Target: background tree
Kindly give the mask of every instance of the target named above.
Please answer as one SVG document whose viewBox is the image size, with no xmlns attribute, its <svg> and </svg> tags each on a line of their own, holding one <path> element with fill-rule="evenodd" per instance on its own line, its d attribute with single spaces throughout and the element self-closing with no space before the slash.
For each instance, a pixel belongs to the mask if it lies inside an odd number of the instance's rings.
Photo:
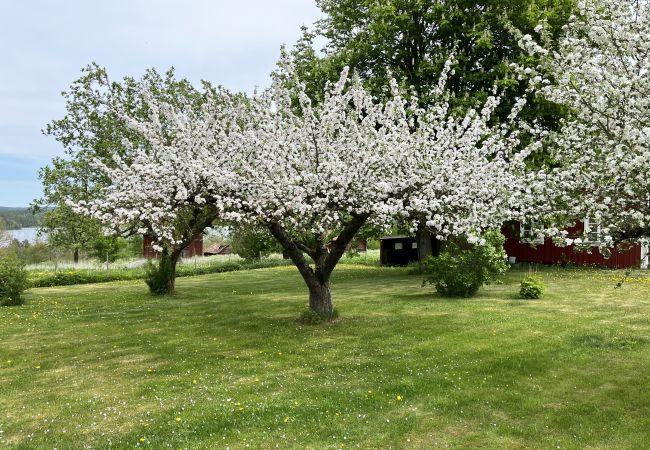
<svg viewBox="0 0 650 450">
<path fill-rule="evenodd" d="M 66 203 L 61 203 L 55 208 L 46 212 L 43 217 L 40 229 L 46 234 L 49 245 L 57 249 L 72 251 L 74 264 L 79 261 L 80 252 L 91 248 L 92 244 L 103 238 L 99 225 L 96 220 L 74 213 L 70 207 Z"/>
<path fill-rule="evenodd" d="M 239 224 L 234 227 L 230 236 L 230 240 L 233 252 L 243 258 L 248 260 L 259 259 L 272 253 L 282 251 L 280 246 L 275 238 L 264 227 L 254 226 L 247 224 Z"/>
<path fill-rule="evenodd" d="M 313 31 L 305 30 L 293 53 L 302 79 L 306 80 L 310 97 L 321 101 L 324 83 L 335 81 L 344 66 L 349 66 L 359 73 L 370 92 L 379 97 L 388 94 L 388 80 L 394 76 L 404 92 L 414 92 L 422 107 L 436 103 L 433 94 L 446 61 L 454 54 L 454 70 L 449 76 L 447 86 L 454 94 L 449 104 L 460 113 L 483 104 L 497 86 L 505 95 L 491 120 L 505 121 L 518 98 L 527 97 L 528 101 L 520 115 L 524 119 L 552 129 L 563 112 L 560 105 L 526 94 L 527 83 L 519 81 L 509 63 L 535 59 L 517 45 L 517 36 L 510 31 L 513 27 L 527 33 L 543 22 L 550 37 L 557 37 L 575 7 L 575 0 L 385 0 L 318 0 L 318 5 L 325 15 Z M 418 250 L 422 259 L 432 251 L 430 237 L 422 221 L 418 231 Z M 314 43 L 324 39 L 325 45 L 321 54 L 314 49 Z"/>
</svg>

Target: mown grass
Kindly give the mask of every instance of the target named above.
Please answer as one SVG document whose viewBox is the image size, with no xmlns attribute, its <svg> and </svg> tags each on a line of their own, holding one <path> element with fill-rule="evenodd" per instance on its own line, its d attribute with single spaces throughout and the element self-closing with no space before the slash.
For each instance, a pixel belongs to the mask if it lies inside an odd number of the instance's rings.
<svg viewBox="0 0 650 450">
<path fill-rule="evenodd" d="M 286 267 L 178 279 L 178 294 L 169 298 L 151 298 L 141 282 L 125 282 L 30 290 L 24 307 L 0 308 L 0 446 L 19 448 L 266 448 L 590 448 L 633 449 L 649 447 L 650 431 L 650 277 L 646 274 L 615 288 L 620 272 L 550 269 L 540 272 L 548 291 L 541 300 L 517 300 L 516 295 L 523 272 L 511 272 L 503 285 L 488 286 L 474 299 L 440 299 L 405 270 L 346 265 L 335 272 L 334 295 L 342 320 L 323 326 L 301 326 L 294 320 L 304 310 L 306 291 L 294 269 Z"/>
</svg>

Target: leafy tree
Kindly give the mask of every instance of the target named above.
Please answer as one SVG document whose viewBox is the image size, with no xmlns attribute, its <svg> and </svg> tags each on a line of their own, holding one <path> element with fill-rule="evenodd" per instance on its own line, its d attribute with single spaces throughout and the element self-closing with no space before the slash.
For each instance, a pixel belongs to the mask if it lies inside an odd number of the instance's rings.
<svg viewBox="0 0 650 450">
<path fill-rule="evenodd" d="M 75 213 L 67 204 L 62 202 L 54 209 L 45 212 L 41 226 L 41 230 L 47 234 L 47 239 L 49 244 L 56 249 L 69 250 L 73 252 L 73 259 L 76 264 L 79 260 L 79 255 L 81 251 L 90 249 L 94 243 L 103 238 L 101 230 L 96 220 Z"/>
<path fill-rule="evenodd" d="M 258 259 L 263 256 L 267 256 L 271 253 L 281 251 L 281 247 L 272 235 L 266 229 L 247 224 L 239 224 L 234 229 L 230 237 L 232 248 L 234 253 L 247 260 Z"/>
<path fill-rule="evenodd" d="M 114 236 L 102 236 L 92 242 L 92 246 L 89 255 L 101 261 L 111 263 L 124 256 L 128 245 L 127 240 Z"/>
</svg>

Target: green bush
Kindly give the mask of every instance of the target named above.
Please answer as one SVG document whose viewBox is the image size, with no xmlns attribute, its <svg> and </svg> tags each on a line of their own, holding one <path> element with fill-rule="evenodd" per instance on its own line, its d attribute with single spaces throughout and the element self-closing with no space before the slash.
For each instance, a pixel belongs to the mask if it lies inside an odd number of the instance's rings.
<svg viewBox="0 0 650 450">
<path fill-rule="evenodd" d="M 152 295 L 164 295 L 169 293 L 169 282 L 172 271 L 172 263 L 171 258 L 167 252 L 163 251 L 157 265 L 151 261 L 148 261 L 145 271 L 145 281 Z"/>
<path fill-rule="evenodd" d="M 541 279 L 538 276 L 532 275 L 528 276 L 522 280 L 520 290 L 520 297 L 527 299 L 536 299 L 540 298 L 543 294 L 544 290 L 544 285 Z"/>
<path fill-rule="evenodd" d="M 27 276 L 24 265 L 20 260 L 12 256 L 4 256 L 0 258 L 0 306 L 18 305 L 23 303 L 22 294 L 27 287 Z"/>
<path fill-rule="evenodd" d="M 428 275 L 423 284 L 431 284 L 435 286 L 437 292 L 443 296 L 462 297 L 469 297 L 474 295 L 482 285 L 495 281 L 507 271 L 509 267 L 506 261 L 507 257 L 504 248 L 505 239 L 499 231 L 492 231 L 484 234 L 485 245 L 469 245 L 465 239 L 457 239 L 449 241 L 439 256 L 428 258 L 425 263 L 425 271 Z"/>
</svg>

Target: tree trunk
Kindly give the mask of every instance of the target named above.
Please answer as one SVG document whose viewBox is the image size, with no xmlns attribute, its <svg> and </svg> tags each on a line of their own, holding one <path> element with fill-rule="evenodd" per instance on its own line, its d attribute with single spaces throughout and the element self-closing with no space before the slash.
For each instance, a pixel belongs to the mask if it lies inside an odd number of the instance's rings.
<svg viewBox="0 0 650 450">
<path fill-rule="evenodd" d="M 79 261 L 79 249 L 75 249 L 73 255 L 73 260 L 74 264 L 77 264 Z"/>
<path fill-rule="evenodd" d="M 416 235 L 417 248 L 418 254 L 418 260 L 421 266 L 428 257 L 433 255 L 432 246 L 432 237 L 430 232 L 426 229 L 425 225 L 422 221 L 419 225 Z"/>
<path fill-rule="evenodd" d="M 267 225 L 271 233 L 279 242 L 298 269 L 309 289 L 309 308 L 322 317 L 331 316 L 333 311 L 330 278 L 335 266 L 343 255 L 348 245 L 369 217 L 368 215 L 359 215 L 354 217 L 345 225 L 328 252 L 323 242 L 317 238 L 316 248 L 308 248 L 306 242 L 295 240 L 277 223 L 268 223 Z M 313 261 L 315 268 L 311 267 L 305 258 L 303 252 L 307 253 Z"/>
<path fill-rule="evenodd" d="M 177 263 L 181 253 L 180 251 L 173 251 L 169 257 L 169 270 L 167 284 L 167 292 L 172 295 L 175 291 L 176 270 Z"/>
<path fill-rule="evenodd" d="M 331 287 L 329 279 L 325 280 L 327 281 L 310 283 L 309 288 L 309 308 L 321 316 L 332 316 L 333 308 L 331 292 Z"/>
</svg>

